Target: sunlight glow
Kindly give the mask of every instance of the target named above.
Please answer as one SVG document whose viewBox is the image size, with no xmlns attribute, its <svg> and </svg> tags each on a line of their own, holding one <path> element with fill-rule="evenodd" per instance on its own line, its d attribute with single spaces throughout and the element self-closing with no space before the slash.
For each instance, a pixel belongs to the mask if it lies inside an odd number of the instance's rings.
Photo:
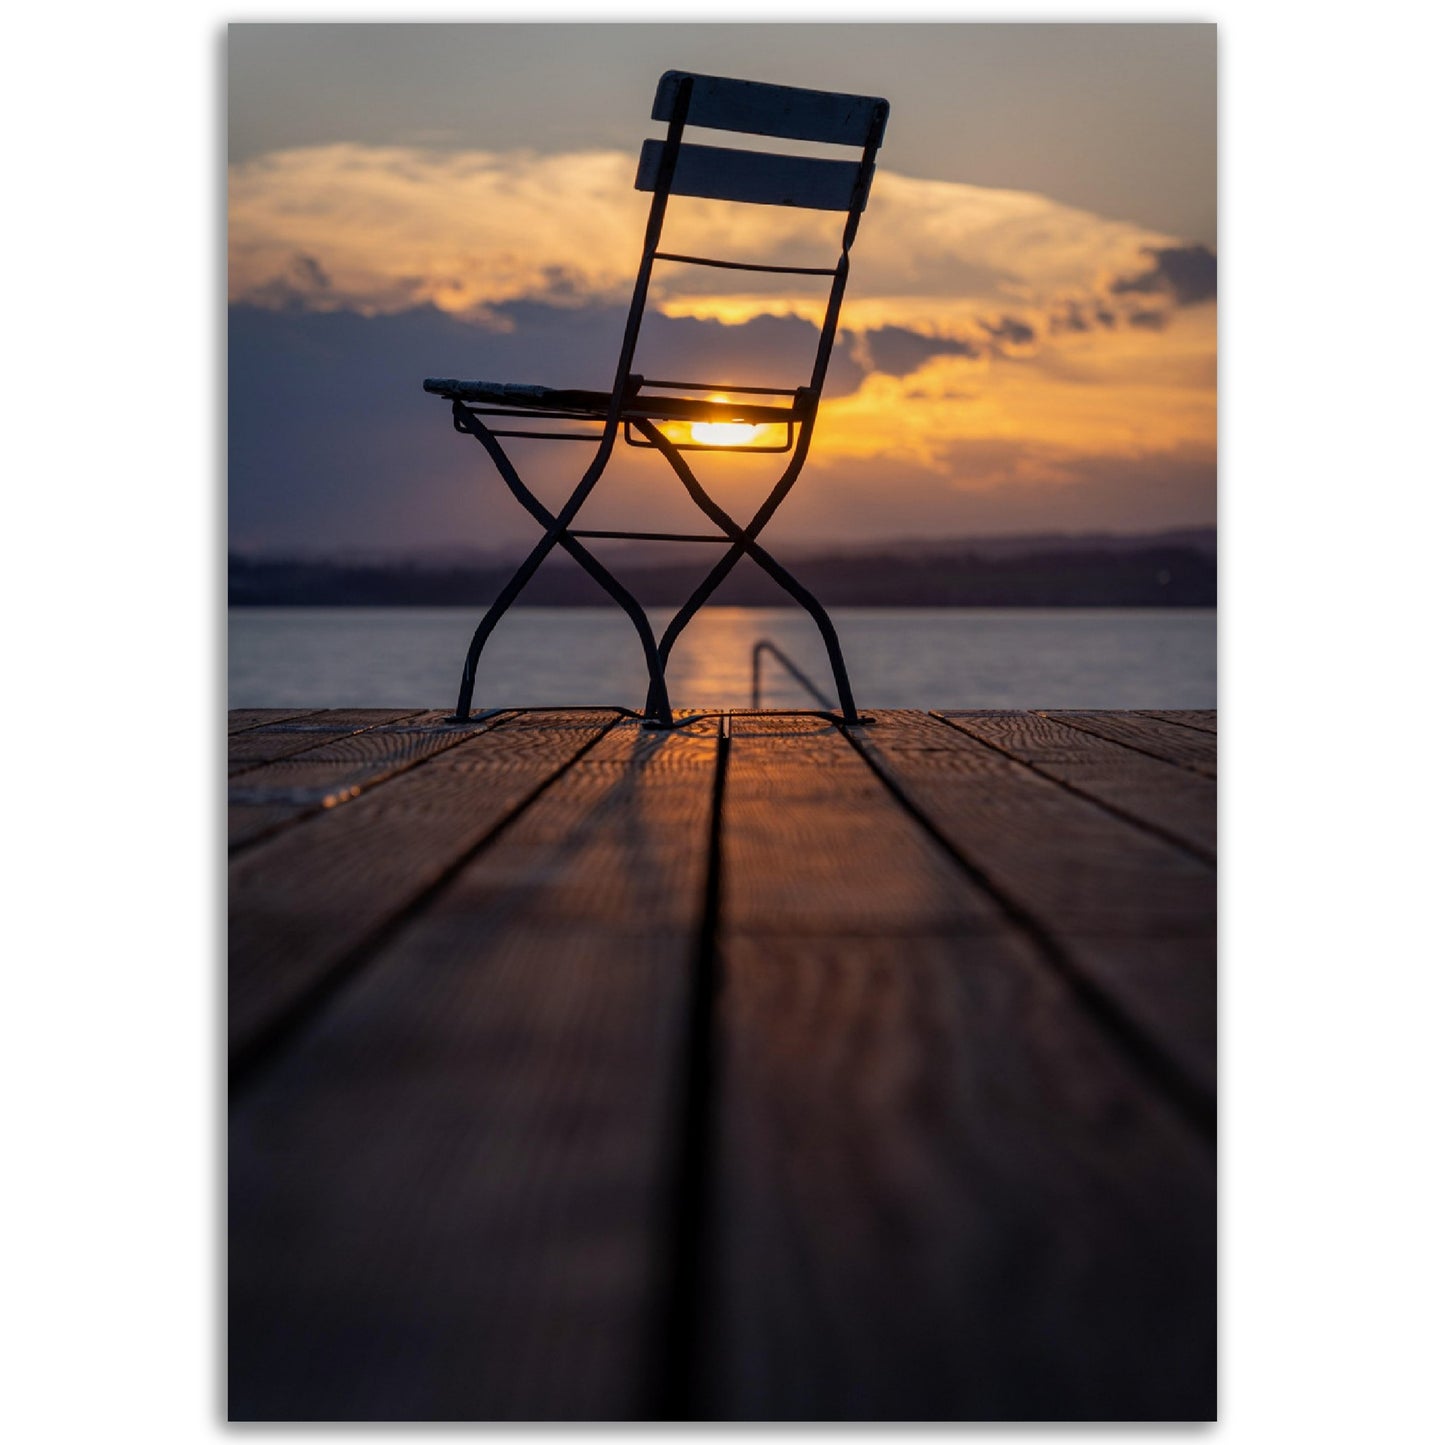
<svg viewBox="0 0 1445 1445">
<path fill-rule="evenodd" d="M 873 506 L 877 475 L 912 476 L 922 514 L 957 491 L 969 494 L 982 516 L 998 496 L 1089 495 L 1108 508 L 1149 473 L 1190 478 L 1205 506 L 1215 451 L 1217 345 L 1214 301 L 1177 297 L 1155 260 L 1184 240 L 1082 211 L 1040 195 L 880 173 L 870 197 L 866 264 L 853 279 L 812 454 L 813 466 L 850 479 L 859 516 Z M 376 317 L 434 310 L 492 333 L 498 355 L 532 355 L 525 337 L 505 340 L 523 318 L 538 339 L 558 334 L 572 309 L 592 364 L 606 365 L 616 344 L 608 312 L 629 295 L 649 199 L 632 189 L 636 157 L 616 152 L 443 151 L 346 143 L 272 151 L 229 167 L 229 288 L 236 305 L 277 312 L 351 312 Z M 795 345 L 800 367 L 811 365 L 811 342 L 797 321 L 821 325 L 827 303 L 817 287 L 726 291 L 727 273 L 691 278 L 667 271 L 650 297 L 649 324 L 662 330 L 679 366 L 725 364 L 737 375 L 777 381 L 791 375 L 782 348 Z M 669 243 L 683 253 L 745 255 L 761 263 L 795 264 L 836 255 L 836 216 L 693 198 L 669 220 Z M 747 469 L 742 452 L 784 452 L 792 439 L 783 424 L 751 425 L 737 418 L 744 401 L 713 393 L 709 407 L 660 423 L 669 441 L 723 452 L 711 466 L 732 475 Z M 576 207 L 585 200 L 589 224 L 576 225 Z"/>
<path fill-rule="evenodd" d="M 693 441 L 707 445 L 746 445 L 763 429 L 759 426 L 736 422 L 719 423 L 693 423 L 690 428 Z"/>
<path fill-rule="evenodd" d="M 711 446 L 743 446 L 753 441 L 765 428 L 733 420 L 724 422 L 700 422 L 691 424 L 690 429 L 691 438 L 694 442 Z M 726 396 L 714 393 L 707 398 L 710 403 L 726 406 L 729 400 Z"/>
</svg>

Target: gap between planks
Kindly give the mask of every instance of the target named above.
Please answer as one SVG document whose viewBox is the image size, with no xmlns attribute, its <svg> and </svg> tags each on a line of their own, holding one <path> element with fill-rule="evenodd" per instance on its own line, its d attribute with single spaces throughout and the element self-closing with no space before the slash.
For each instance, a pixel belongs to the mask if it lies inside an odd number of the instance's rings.
<svg viewBox="0 0 1445 1445">
<path fill-rule="evenodd" d="M 266 762 L 233 776 L 229 784 L 228 843 L 232 857 L 317 812 L 350 803 L 369 790 L 398 777 L 432 758 L 491 728 L 513 714 L 500 710 L 477 717 L 464 726 L 438 726 L 449 722 L 450 713 L 424 713 L 319 740 L 299 752 Z"/>
<path fill-rule="evenodd" d="M 464 735 L 462 742 L 341 809 L 316 813 L 241 855 L 230 867 L 229 1028 L 233 1069 L 245 1070 L 365 961 L 369 948 L 430 898 L 466 861 L 488 845 L 617 721 L 615 716 L 581 714 L 552 725 L 522 718 Z M 474 770 L 491 779 L 493 790 L 480 806 L 464 784 Z M 486 736 L 492 745 L 479 753 L 475 743 Z"/>
<path fill-rule="evenodd" d="M 697 1418 L 795 1420 L 1205 1418 L 1213 1412 L 1213 1225 L 1210 1147 L 1182 1123 L 1153 1079 L 1146 1084 L 991 889 L 896 792 L 862 743 L 880 732 L 735 716 L 724 800 L 716 1082 L 711 1115 L 717 1138 L 699 1249 L 705 1273 L 692 1387 Z M 806 845 L 814 887 L 792 888 L 787 864 Z M 1068 1326 L 1052 1319 L 1067 1300 Z"/>
<path fill-rule="evenodd" d="M 716 742 L 709 732 L 653 733 L 613 721 L 510 823 L 503 846 L 478 847 L 376 948 L 363 968 L 252 1079 L 233 1112 L 232 1414 L 241 1419 L 638 1419 L 657 1412 L 660 1324 L 680 1314 L 672 1283 L 681 1143 L 695 1106 L 684 1077 L 700 924 L 707 919 Z"/>
<path fill-rule="evenodd" d="M 515 814 L 509 843 L 532 836 L 532 862 L 481 845 L 382 938 L 361 970 L 246 1093 L 243 1156 L 255 1165 L 281 1138 L 303 1175 L 300 1200 L 322 1222 L 328 1197 L 344 1210 L 361 1195 L 353 1225 L 404 1256 L 416 1225 L 466 1216 L 466 1232 L 449 1234 L 463 1251 L 459 1278 L 475 1280 L 482 1263 L 466 1255 L 466 1239 L 510 1240 L 522 1251 L 465 1306 L 469 1347 L 479 1344 L 477 1308 L 509 1309 L 513 1329 L 449 1369 L 446 1340 L 435 1344 L 452 1413 L 411 1418 L 636 1418 L 659 1399 L 655 1328 L 682 1325 L 684 1340 L 660 1373 L 685 1372 L 681 1400 L 691 1418 L 839 1418 L 1011 1418 L 1022 1418 L 1023 1399 L 1117 1414 L 1156 1408 L 1176 1416 L 1206 1409 L 1208 1264 L 1198 1157 L 1172 1138 L 1153 1105 L 1133 1091 L 1072 1010 L 986 899 L 957 899 L 958 858 L 945 864 L 954 886 L 934 888 L 928 851 L 941 845 L 926 823 L 878 805 L 888 781 L 866 755 L 839 775 L 806 757 L 788 792 L 765 782 L 751 797 L 719 746 L 713 784 L 700 920 L 677 948 L 695 950 L 692 1001 L 674 995 L 669 1009 L 683 1038 L 709 1040 L 700 1074 L 677 1087 L 682 1131 L 643 1108 L 639 1118 L 654 1121 L 652 1177 L 675 1183 L 642 1187 L 658 1230 L 643 1244 L 614 1218 L 600 1227 L 631 1239 L 632 1269 L 614 1277 L 606 1298 L 626 1304 L 624 1329 L 614 1314 L 592 1323 L 556 1271 L 546 1226 L 516 1235 L 521 1201 L 483 1192 L 449 1143 L 419 1157 L 425 1169 L 399 1177 L 364 1172 L 388 1113 L 426 1129 L 425 1099 L 438 1106 L 467 1074 L 443 1074 L 433 1093 L 415 1046 L 442 1024 L 444 1041 L 476 1024 L 414 998 L 439 986 L 431 970 L 400 966 L 420 935 L 446 939 L 477 957 L 472 927 L 456 930 L 490 896 L 534 895 L 535 907 L 521 911 L 535 942 L 547 938 L 572 981 L 598 983 L 595 957 L 567 959 L 566 949 L 588 913 L 616 908 L 628 885 L 615 871 L 615 848 L 632 849 L 648 833 L 641 817 L 614 813 L 610 845 L 594 831 L 592 854 L 568 855 L 560 882 L 552 866 L 577 823 L 549 833 L 543 792 Z M 317 1316 L 316 1290 L 348 1279 L 346 1248 L 322 1236 L 304 1259 L 294 1254 L 294 1201 L 243 1199 L 237 1212 L 267 1279 L 251 1280 L 231 1337 L 253 1351 L 249 1379 L 286 1398 L 288 1418 L 334 1417 L 337 1397 L 363 1403 L 390 1384 L 419 1399 L 414 1334 L 393 1361 L 385 1332 L 409 1324 L 356 1313 Z M 841 799 L 861 814 L 822 855 L 832 876 L 823 905 L 788 888 L 785 865 L 823 829 L 770 826 L 767 815 L 781 803 L 827 810 Z M 1071 1298 L 1094 1328 L 1087 1341 L 1039 1337 L 1019 1296 L 1043 1311 L 1065 1283 L 1078 1236 L 1055 1239 L 1054 1196 L 1084 1207 L 1084 1235 L 1095 1251 Z M 390 1056 L 409 1062 L 397 1079 L 412 1106 L 378 1094 L 362 1133 L 348 1138 L 362 1162 L 338 1144 L 334 1109 Z M 322 1337 L 309 1377 L 298 1380 L 285 1340 L 252 1348 L 243 1336 L 282 1307 L 283 1296 Z M 575 1159 L 533 1201 L 549 1220 L 596 1218 L 602 1198 L 573 1176 Z M 511 1045 L 492 1066 L 491 1108 L 524 1111 L 511 1125 L 514 1149 L 529 1135 L 527 1091 L 506 1070 L 522 1040 L 504 1033 Z M 499 966 L 518 1008 L 524 998 L 562 1000 L 504 939 Z M 1027 1131 L 1010 1154 L 1005 1134 L 978 1114 L 991 1057 L 1014 1125 Z M 1198 1332 L 1151 1316 L 1160 1279 L 1201 1306 Z M 455 1312 L 454 1281 L 416 1261 L 411 1273 L 376 1282 L 374 1300 L 411 1285 L 442 1290 Z M 905 870 L 903 898 L 870 898 L 892 846 L 919 866 Z M 383 1378 L 357 1379 L 342 1342 L 371 1330 Z M 435 911 L 479 869 L 491 886 L 452 919 Z M 384 1178 L 415 1202 L 388 1224 L 383 1200 L 364 1201 Z M 667 1238 L 667 1197 L 674 1198 L 673 1281 L 658 1273 L 657 1238 Z M 810 1202 L 840 1183 L 851 1186 L 827 1204 L 843 1214 L 819 1232 Z M 726 866 L 725 849 L 740 838 L 752 857 L 740 886 Z M 552 780 L 587 797 L 585 760 L 564 766 Z M 1021 1250 L 1037 1261 L 1023 1281 L 990 1267 L 990 1257 L 1008 1264 Z M 714 946 L 727 986 L 718 995 L 696 955 Z M 838 1152 L 883 1167 L 883 1178 L 827 1164 Z M 731 1269 L 706 1254 L 702 1233 L 722 1229 Z M 940 1191 L 933 1203 L 906 1182 L 922 1163 Z M 911 1001 L 902 1013 L 858 1014 L 868 999 Z M 857 1057 L 861 1083 L 844 1064 L 870 1032 L 881 1047 Z M 1104 1152 L 1082 1171 L 1070 1151 L 1086 1141 Z M 1126 1336 L 1143 1342 L 1132 1375 L 1119 1349 Z M 891 1243 L 904 1219 L 916 1243 L 900 1256 Z M 794 1168 L 784 1145 L 800 1139 L 816 1141 Z M 912 1050 L 940 1029 L 948 1047 L 916 1056 Z M 419 1220 L 413 1180 L 427 1179 L 430 1204 Z M 1084 1095 L 1062 1066 L 1087 1059 Z M 1034 1052 L 1047 1036 L 1069 1041 L 1062 1055 Z M 934 1099 L 923 1119 L 913 1114 L 913 1088 Z M 832 763 L 852 755 L 830 724 Z M 546 1337 L 536 1332 L 538 1300 L 551 1316 Z M 754 717 L 733 721 L 745 734 L 770 725 Z M 729 811 L 741 806 L 742 835 L 728 832 Z M 841 1136 L 840 1100 L 858 1110 Z M 1178 1219 L 1172 1234 L 1160 1217 L 1161 1198 Z M 538 1020 L 529 1004 L 515 1018 L 529 1031 Z M 1121 1222 L 1146 1210 L 1128 1241 Z M 523 1296 L 514 1294 L 527 1267 L 534 1270 Z M 960 1349 L 974 1364 L 959 1380 Z M 1059 1351 L 1078 1346 L 1077 1369 Z M 957 1080 L 952 1068 L 980 1056 Z M 467 1048 L 473 1071 L 486 1058 Z M 1136 1159 L 1118 1151 L 1132 1137 Z M 572 1045 L 586 1058 L 585 1032 Z"/>
<path fill-rule="evenodd" d="M 1182 849 L 1212 868 L 1216 861 L 1216 797 L 1214 781 L 1088 731 L 1066 727 L 1042 713 L 1028 712 L 939 710 L 929 714 L 1084 799 Z"/>
</svg>

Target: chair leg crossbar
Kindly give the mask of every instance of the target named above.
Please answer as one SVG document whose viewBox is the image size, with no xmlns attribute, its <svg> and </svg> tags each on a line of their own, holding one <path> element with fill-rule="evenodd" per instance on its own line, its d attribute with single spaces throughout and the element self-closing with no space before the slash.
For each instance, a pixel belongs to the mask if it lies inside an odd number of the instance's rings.
<svg viewBox="0 0 1445 1445">
<path fill-rule="evenodd" d="M 811 410 L 805 417 L 799 442 L 789 466 L 747 525 L 740 524 L 706 491 L 681 453 L 652 421 L 640 418 L 633 423 L 671 465 L 694 502 L 731 544 L 668 624 L 659 641 L 639 601 L 569 527 L 604 468 L 611 447 L 605 438 L 602 451 L 559 512 L 554 515 L 523 481 L 499 440 L 480 418 L 458 401 L 452 403 L 455 427 L 473 436 L 485 449 L 509 490 L 543 528 L 543 535 L 496 598 L 475 631 L 466 656 L 454 722 L 470 720 L 477 669 L 484 646 L 500 620 L 553 549 L 560 546 L 615 600 L 634 626 L 643 649 L 650 684 L 642 717 L 646 726 L 665 729 L 675 726 L 666 684 L 666 669 L 673 647 L 688 624 L 745 555 L 751 558 L 807 611 L 819 629 L 832 668 L 844 723 L 860 723 L 836 629 L 823 604 L 756 540 L 800 473 L 814 419 Z"/>
</svg>

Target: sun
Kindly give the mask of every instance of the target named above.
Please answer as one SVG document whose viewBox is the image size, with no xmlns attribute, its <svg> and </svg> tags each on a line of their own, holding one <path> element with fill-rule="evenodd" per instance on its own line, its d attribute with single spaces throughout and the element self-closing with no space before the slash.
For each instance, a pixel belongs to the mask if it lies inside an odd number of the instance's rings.
<svg viewBox="0 0 1445 1445">
<path fill-rule="evenodd" d="M 764 428 L 734 420 L 730 421 L 692 423 L 690 430 L 693 442 L 709 446 L 740 446 L 748 444 Z M 720 394 L 712 394 L 707 397 L 708 402 L 728 406 L 728 398 Z"/>
<path fill-rule="evenodd" d="M 750 424 L 734 422 L 717 423 L 693 423 L 690 428 L 692 439 L 705 445 L 745 445 L 755 437 L 762 428 Z"/>
</svg>

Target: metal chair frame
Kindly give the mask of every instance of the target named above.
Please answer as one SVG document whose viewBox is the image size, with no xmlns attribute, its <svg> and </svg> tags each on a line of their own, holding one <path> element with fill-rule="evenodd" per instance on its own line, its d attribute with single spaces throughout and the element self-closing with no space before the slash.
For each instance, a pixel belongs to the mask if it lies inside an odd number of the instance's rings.
<svg viewBox="0 0 1445 1445">
<path fill-rule="evenodd" d="M 810 449 L 849 272 L 849 255 L 866 202 L 888 114 L 887 101 L 667 71 L 659 85 L 652 118 L 667 121 L 666 140 L 644 143 L 636 187 L 653 191 L 640 264 L 610 393 L 430 378 L 424 389 L 451 400 L 453 426 L 481 443 L 509 490 L 542 527 L 543 535 L 493 602 L 472 636 L 462 675 L 454 721 L 469 720 L 479 658 L 493 630 L 554 547 L 564 550 L 619 604 L 639 635 L 650 677 L 644 724 L 671 729 L 675 724 L 665 684 L 668 659 L 681 632 L 744 556 L 751 558 L 809 613 L 820 631 L 834 676 L 844 723 L 860 723 L 837 633 L 824 605 L 757 541 L 798 478 Z M 831 277 L 831 284 L 810 380 L 793 391 L 647 378 L 632 371 L 653 270 L 657 260 L 746 271 Z M 678 194 L 846 211 L 839 262 L 832 268 L 751 264 L 661 251 L 660 244 L 669 198 Z M 620 432 L 626 444 L 658 450 L 718 534 L 582 530 L 572 524 L 608 465 Z M 657 638 L 639 601 L 582 540 L 613 539 L 715 543 L 728 548 Z M 775 485 L 746 524 L 738 522 L 706 491 L 682 453 L 690 450 L 792 453 Z M 598 449 L 567 501 L 554 513 L 525 485 L 498 437 L 595 442 Z M 683 144 L 689 119 L 698 126 L 852 145 L 861 140 L 862 160 L 852 163 Z M 658 422 L 730 422 L 786 426 L 786 442 L 780 446 L 682 444 L 665 435 Z M 601 433 L 495 427 L 492 418 L 602 423 Z M 791 397 L 789 405 L 703 400 L 666 393 L 706 392 L 751 397 Z"/>
</svg>

